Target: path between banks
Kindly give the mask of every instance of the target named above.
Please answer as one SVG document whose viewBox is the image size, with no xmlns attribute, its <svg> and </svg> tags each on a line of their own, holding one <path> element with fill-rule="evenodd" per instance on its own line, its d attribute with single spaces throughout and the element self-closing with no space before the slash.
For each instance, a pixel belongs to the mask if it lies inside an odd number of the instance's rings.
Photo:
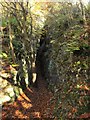
<svg viewBox="0 0 90 120">
<path fill-rule="evenodd" d="M 53 116 L 54 104 L 50 104 L 50 100 L 51 100 L 53 96 L 51 92 L 47 89 L 47 85 L 44 79 L 40 74 L 37 79 L 38 81 L 38 86 L 37 88 L 31 87 L 33 88 L 27 88 L 18 98 L 13 104 L 7 104 L 3 107 L 2 112 L 2 118 L 3 120 L 6 119 L 17 119 L 15 120 L 21 119 L 32 120 L 36 118 L 36 119 L 45 120 L 43 119 L 48 119 L 48 120 L 53 118 Z"/>
</svg>

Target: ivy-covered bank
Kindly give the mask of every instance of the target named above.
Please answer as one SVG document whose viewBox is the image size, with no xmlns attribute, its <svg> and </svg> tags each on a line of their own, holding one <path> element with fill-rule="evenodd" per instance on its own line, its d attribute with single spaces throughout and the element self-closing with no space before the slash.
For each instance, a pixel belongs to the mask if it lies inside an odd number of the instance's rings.
<svg viewBox="0 0 90 120">
<path fill-rule="evenodd" d="M 54 115 L 59 119 L 77 118 L 78 117 L 82 114 L 90 112 L 89 111 L 89 107 L 90 107 L 89 103 L 90 99 L 89 92 L 89 84 L 90 80 L 89 73 L 90 67 L 89 69 L 90 64 L 89 59 L 90 61 L 90 45 L 89 43 L 90 39 L 89 32 L 90 22 L 89 20 L 90 14 L 85 11 L 86 19 L 83 16 L 83 14 L 81 14 L 81 9 L 77 6 L 79 5 L 74 5 L 67 3 L 65 4 L 60 4 L 52 7 L 52 11 L 47 15 L 49 16 L 47 20 L 46 21 L 46 25 L 48 25 L 47 36 L 46 41 L 48 38 L 49 43 L 46 43 L 46 51 L 43 52 L 43 57 L 44 65 L 43 65 L 48 84 L 49 84 L 49 88 L 54 92 L 54 99 L 51 101 L 56 100 L 56 104 L 54 112 Z M 63 6 L 62 8 L 61 10 L 61 6 Z M 54 8 L 57 7 L 57 9 Z M 90 9 L 87 10 L 90 11 Z"/>
</svg>

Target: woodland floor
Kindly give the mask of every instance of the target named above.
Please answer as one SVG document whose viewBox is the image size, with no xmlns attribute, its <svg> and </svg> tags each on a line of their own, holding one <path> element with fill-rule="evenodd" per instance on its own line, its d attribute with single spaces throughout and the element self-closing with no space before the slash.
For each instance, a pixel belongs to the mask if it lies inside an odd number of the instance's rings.
<svg viewBox="0 0 90 120">
<path fill-rule="evenodd" d="M 29 88 L 29 87 L 19 96 L 15 102 L 11 103 L 8 104 L 8 103 L 5 104 L 2 109 L 2 119 L 4 120 L 8 120 L 6 119 L 11 120 L 12 118 L 12 120 L 16 119 L 14 120 L 23 119 L 29 120 L 38 119 L 43 120 L 47 119 L 48 120 L 53 119 L 53 115 L 52 115 L 54 108 L 54 104 L 50 104 L 50 101 L 53 96 L 53 94 L 49 91 L 46 83 L 44 79 L 41 75 L 40 72 L 37 79 L 38 81 L 38 86 L 37 88 L 33 87 Z"/>
<path fill-rule="evenodd" d="M 17 99 L 13 103 L 5 102 L 2 107 L 2 120 L 23 120 L 21 119 L 28 120 L 57 120 L 57 119 L 53 117 L 53 113 L 55 105 L 55 101 L 53 101 L 53 104 L 51 101 L 53 97 L 53 93 L 50 92 L 48 88 L 48 86 L 44 78 L 45 77 L 42 77 L 41 73 L 39 68 L 38 67 L 37 84 L 39 86 L 35 87 L 29 87 L 24 91 L 23 91 L 21 95 L 19 95 Z M 87 120 L 90 120 L 89 117 L 90 119 L 90 113 L 86 113 L 82 115 L 81 115 L 78 120 L 82 120 L 83 118 Z M 6 73 L 6 70 L 2 70 L 1 74 L 3 75 L 1 76 L 6 76 L 6 77 L 10 74 L 10 70 L 9 72 L 8 70 L 9 74 Z M 3 68 L 13 69 L 12 67 L 10 68 L 10 66 L 5 67 L 6 65 L 6 63 L 3 63 Z M 0 86 L 4 86 L 4 84 L 6 84 L 5 81 L 5 79 L 1 79 L 3 80 L 1 81 L 5 83 L 3 83 L 0 82 Z M 1 94 L 0 99 L 2 99 L 4 95 L 0 93 Z M 8 87 L 10 87 L 11 88 L 9 83 Z M 1 92 L 3 93 L 6 91 Z M 12 70 L 14 71 L 16 69 Z M 11 81 L 8 82 L 11 83 Z"/>
</svg>

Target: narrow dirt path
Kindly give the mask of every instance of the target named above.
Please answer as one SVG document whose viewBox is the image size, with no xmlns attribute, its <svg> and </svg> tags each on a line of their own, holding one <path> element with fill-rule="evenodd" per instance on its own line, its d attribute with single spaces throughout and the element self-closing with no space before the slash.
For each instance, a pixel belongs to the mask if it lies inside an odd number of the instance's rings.
<svg viewBox="0 0 90 120">
<path fill-rule="evenodd" d="M 52 97 L 53 96 L 51 92 L 48 91 L 47 86 L 47 85 L 44 79 L 39 72 L 37 79 L 38 83 L 38 87 L 37 88 L 31 87 L 33 88 L 27 88 L 23 94 L 19 96 L 17 100 L 12 104 L 8 104 L 3 107 L 2 112 L 2 119 L 5 120 L 7 119 L 12 120 L 24 119 L 29 120 L 38 119 L 42 120 L 47 119 L 49 120 L 53 118 L 53 115 L 52 115 L 54 107 L 54 104 L 51 105 L 50 102 L 50 100 Z"/>
</svg>

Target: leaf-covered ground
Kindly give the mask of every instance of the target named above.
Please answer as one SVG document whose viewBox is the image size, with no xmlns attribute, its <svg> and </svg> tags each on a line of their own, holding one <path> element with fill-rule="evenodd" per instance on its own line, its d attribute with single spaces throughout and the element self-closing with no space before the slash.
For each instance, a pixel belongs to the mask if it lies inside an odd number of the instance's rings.
<svg viewBox="0 0 90 120">
<path fill-rule="evenodd" d="M 46 119 L 50 119 L 54 117 L 53 116 L 52 114 L 54 109 L 54 104 L 50 104 L 50 100 L 52 97 L 53 96 L 51 92 L 49 92 L 47 88 L 47 84 L 46 84 L 44 79 L 39 75 L 38 78 L 38 86 L 37 88 L 31 87 L 33 88 L 28 88 L 25 90 L 26 91 L 22 93 L 15 102 L 11 104 L 7 104 L 7 103 L 3 106 L 2 111 L 2 118 L 3 120 L 6 119 L 13 119 L 11 120 L 16 119 L 16 120 L 19 119 L 24 119 L 31 120 L 35 118 L 42 119 L 42 120 L 48 118 Z"/>
<path fill-rule="evenodd" d="M 57 118 L 53 116 L 53 113 L 55 105 L 55 101 L 52 102 L 52 98 L 54 98 L 53 93 L 52 93 L 48 90 L 48 86 L 45 80 L 41 75 L 40 70 L 40 68 L 38 68 L 38 73 L 37 77 L 38 85 L 37 87 L 29 87 L 19 96 L 18 97 L 13 103 L 9 103 L 7 100 L 7 94 L 10 98 L 9 93 L 11 94 L 13 90 L 11 89 L 14 84 L 11 78 L 11 71 L 17 72 L 16 71 L 16 69 L 10 65 L 9 64 L 8 62 L 6 65 L 6 62 L 1 62 L 2 64 L 1 76 L 0 77 L 2 78 L 2 82 L 0 79 L 0 87 L 2 87 L 2 92 L 0 91 L 1 96 L 0 101 L 5 100 L 2 108 L 2 120 L 7 120 L 7 119 L 11 120 L 16 119 L 14 120 L 23 119 L 29 120 L 38 119 L 43 120 L 47 119 L 48 120 L 52 119 L 54 120 L 58 120 Z M 80 120 L 84 119 L 89 120 L 90 118 L 90 113 L 84 113 L 78 117 L 78 120 L 80 119 Z M 83 88 L 81 89 L 86 89 L 87 87 Z M 5 93 L 8 92 L 8 94 Z M 14 93 L 13 94 L 14 96 Z"/>
<path fill-rule="evenodd" d="M 22 119 L 31 120 L 35 119 L 46 120 L 44 119 L 51 120 L 49 119 L 57 120 L 57 118 L 54 118 L 53 113 L 55 105 L 55 100 L 52 104 L 52 101 L 51 101 L 54 96 L 53 95 L 48 89 L 48 86 L 44 78 L 41 76 L 40 71 L 38 68 L 38 74 L 37 79 L 38 83 L 38 87 L 30 87 L 29 89 L 29 87 L 19 96 L 18 97 L 16 101 L 12 103 L 5 102 L 2 108 L 2 120 L 7 120 L 7 119 L 11 120 L 16 119 L 14 120 Z M 78 120 L 80 119 L 80 120 L 84 119 L 89 120 L 90 116 L 90 113 L 86 113 L 82 114 L 82 115 L 78 117 Z M 4 76 L 8 77 L 6 75 L 7 69 L 5 71 L 1 72 L 3 74 L 0 76 Z M 8 68 L 8 74 L 10 74 L 10 70 L 12 69 Z M 7 80 L 3 79 L 3 82 Z M 3 68 L 4 66 L 5 65 L 6 65 L 4 62 Z M 3 94 L 5 91 L 6 90 L 3 90 Z M 6 95 L 2 96 L 2 99 L 4 96 Z M 3 83 L 2 87 L 4 85 Z M 8 67 L 4 67 L 6 68 Z M 10 84 L 10 81 L 9 82 Z"/>
</svg>

